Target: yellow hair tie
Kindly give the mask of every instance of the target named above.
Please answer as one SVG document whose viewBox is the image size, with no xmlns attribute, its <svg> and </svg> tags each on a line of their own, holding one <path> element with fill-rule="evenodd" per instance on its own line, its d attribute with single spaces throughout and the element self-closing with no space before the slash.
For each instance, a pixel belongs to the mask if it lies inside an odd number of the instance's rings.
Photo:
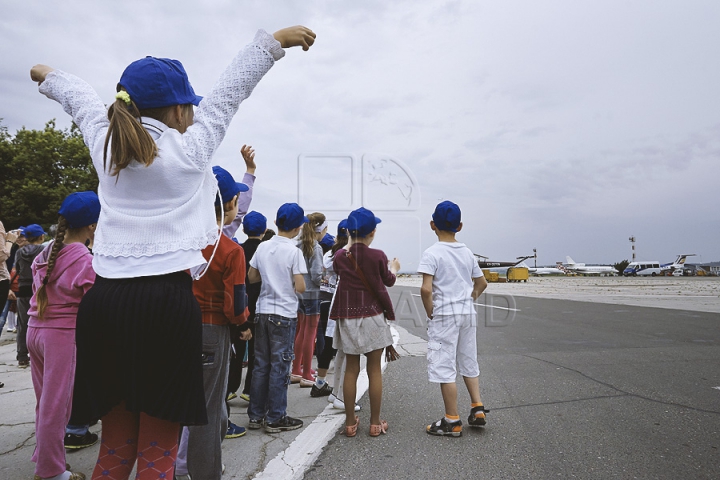
<svg viewBox="0 0 720 480">
<path fill-rule="evenodd" d="M 132 104 L 131 103 L 131 99 L 130 96 L 127 91 L 122 90 L 118 92 L 117 92 L 115 96 L 116 99 L 119 99 L 123 101 L 128 105 Z"/>
</svg>

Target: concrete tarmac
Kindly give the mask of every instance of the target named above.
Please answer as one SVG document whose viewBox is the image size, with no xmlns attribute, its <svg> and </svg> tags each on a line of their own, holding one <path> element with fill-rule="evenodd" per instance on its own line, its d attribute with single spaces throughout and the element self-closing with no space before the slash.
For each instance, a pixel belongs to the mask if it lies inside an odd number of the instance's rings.
<svg viewBox="0 0 720 480">
<path fill-rule="evenodd" d="M 714 313 L 520 297 L 514 297 L 515 305 L 504 304 L 509 318 L 489 318 L 488 309 L 481 307 L 478 334 L 481 394 L 490 411 L 485 429 L 465 429 L 461 438 L 437 437 L 425 434 L 425 426 L 444 415 L 439 386 L 428 383 L 425 357 L 405 357 L 389 365 L 385 374 L 382 415 L 389 423 L 389 433 L 376 439 L 368 436 L 369 403 L 364 397 L 359 436 L 350 439 L 337 434 L 304 478 L 309 479 L 351 479 L 486 478 L 490 479 L 617 478 L 720 479 L 720 317 Z M 413 318 L 412 308 L 420 308 L 417 290 L 397 287 L 392 290 L 404 313 L 398 324 L 419 337 L 427 338 L 424 324 Z M 465 421 L 469 412 L 469 397 L 459 381 L 461 419 Z M 483 295 L 478 303 L 502 305 L 506 299 Z M 414 305 L 401 300 L 413 297 Z"/>
</svg>

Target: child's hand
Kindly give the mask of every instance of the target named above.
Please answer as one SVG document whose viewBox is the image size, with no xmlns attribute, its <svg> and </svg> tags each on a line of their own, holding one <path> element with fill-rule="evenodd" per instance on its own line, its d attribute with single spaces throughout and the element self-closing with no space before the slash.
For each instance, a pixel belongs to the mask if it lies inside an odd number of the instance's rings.
<svg viewBox="0 0 720 480">
<path fill-rule="evenodd" d="M 274 38 L 280 42 L 282 48 L 288 48 L 296 46 L 302 46 L 303 50 L 306 51 L 313 45 L 316 37 L 315 33 L 311 30 L 302 26 L 295 26 L 279 30 L 273 34 Z"/>
<path fill-rule="evenodd" d="M 38 64 L 31 68 L 30 74 L 32 80 L 36 82 L 40 85 L 45 79 L 46 75 L 54 70 L 53 68 L 46 65 Z"/>
<path fill-rule="evenodd" d="M 241 332 L 239 336 L 241 341 L 249 341 L 252 337 L 252 333 L 250 329 Z"/>
<path fill-rule="evenodd" d="M 241 153 L 246 164 L 246 169 L 247 173 L 254 174 L 256 169 L 256 165 L 254 160 L 255 156 L 254 149 L 250 146 L 244 144 L 241 149 Z"/>
<path fill-rule="evenodd" d="M 400 263 L 397 257 L 395 257 L 390 263 L 390 264 L 389 268 L 392 273 L 395 274 L 399 271 L 400 267 Z"/>
</svg>

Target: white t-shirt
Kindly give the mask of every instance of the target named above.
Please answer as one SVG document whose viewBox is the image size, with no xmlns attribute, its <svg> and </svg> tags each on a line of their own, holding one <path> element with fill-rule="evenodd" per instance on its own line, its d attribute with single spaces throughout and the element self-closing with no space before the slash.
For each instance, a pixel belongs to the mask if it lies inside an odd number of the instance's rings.
<svg viewBox="0 0 720 480">
<path fill-rule="evenodd" d="M 276 235 L 269 240 L 260 244 L 250 262 L 250 266 L 258 270 L 261 276 L 262 282 L 261 290 L 256 307 L 256 314 L 274 314 L 289 318 L 297 318 L 298 300 L 293 283 L 293 274 L 308 274 L 302 251 L 295 245 L 295 240 Z"/>
<path fill-rule="evenodd" d="M 475 312 L 472 299 L 473 279 L 484 276 L 472 252 L 463 243 L 455 242 L 437 242 L 426 250 L 422 255 L 418 269 L 418 273 L 433 275 L 432 291 L 433 307 L 433 316 L 442 315 L 461 315 L 470 314 Z"/>
</svg>

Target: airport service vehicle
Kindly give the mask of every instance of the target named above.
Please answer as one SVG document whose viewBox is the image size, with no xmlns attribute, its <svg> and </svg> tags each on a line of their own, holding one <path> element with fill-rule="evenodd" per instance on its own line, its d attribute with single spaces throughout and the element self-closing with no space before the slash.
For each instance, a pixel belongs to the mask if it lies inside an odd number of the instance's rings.
<svg viewBox="0 0 720 480">
<path fill-rule="evenodd" d="M 662 269 L 658 261 L 642 261 L 640 262 L 632 262 L 627 266 L 623 272 L 623 276 L 656 276 L 661 274 Z"/>
<path fill-rule="evenodd" d="M 681 269 L 677 269 L 673 271 L 671 275 L 674 276 L 682 276 L 684 275 L 682 267 Z"/>
</svg>

